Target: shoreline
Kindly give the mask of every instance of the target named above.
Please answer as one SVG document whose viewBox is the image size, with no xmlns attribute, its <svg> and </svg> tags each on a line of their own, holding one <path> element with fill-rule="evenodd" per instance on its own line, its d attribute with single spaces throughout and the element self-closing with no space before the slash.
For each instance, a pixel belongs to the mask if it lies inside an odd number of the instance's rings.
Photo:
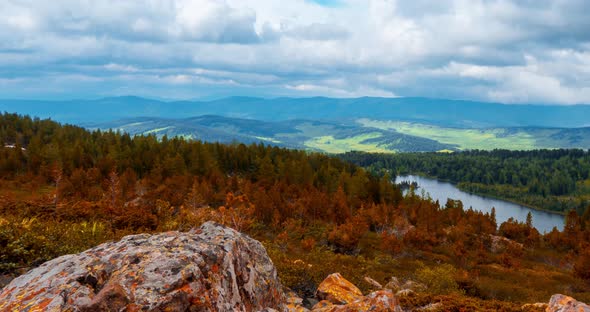
<svg viewBox="0 0 590 312">
<path fill-rule="evenodd" d="M 542 208 L 518 201 L 514 199 L 511 199 L 489 194 L 480 192 L 474 192 L 463 188 L 458 185 L 460 184 L 447 179 L 443 179 L 436 177 L 420 173 L 416 174 L 404 174 L 398 176 L 403 176 L 414 175 L 447 183 L 451 184 L 458 189 L 464 192 L 474 195 L 480 196 L 486 198 L 505 201 L 506 202 L 519 205 L 538 211 L 563 216 L 565 217 L 568 213 L 564 212 L 552 210 Z"/>
<path fill-rule="evenodd" d="M 542 208 L 518 201 L 514 199 L 504 198 L 499 196 L 487 194 L 487 193 L 474 192 L 467 190 L 464 189 L 458 186 L 459 185 L 454 183 L 452 184 L 458 188 L 458 189 L 467 193 L 476 195 L 492 199 L 500 200 L 515 204 L 529 208 L 538 211 L 565 216 L 568 214 L 565 212 L 558 211 Z"/>
</svg>

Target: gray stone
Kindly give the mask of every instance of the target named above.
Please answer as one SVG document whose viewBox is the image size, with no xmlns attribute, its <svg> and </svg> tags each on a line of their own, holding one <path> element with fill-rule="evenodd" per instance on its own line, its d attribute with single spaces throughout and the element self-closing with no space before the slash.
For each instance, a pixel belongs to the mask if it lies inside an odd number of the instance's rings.
<svg viewBox="0 0 590 312">
<path fill-rule="evenodd" d="M 209 221 L 195 231 L 187 233 L 170 232 L 153 235 L 144 234 L 128 236 L 117 242 L 106 243 L 76 255 L 66 255 L 50 261 L 15 279 L 0 292 L 0 311 L 41 310 L 101 311 L 105 310 L 182 311 L 188 310 L 211 311 L 257 311 L 275 309 L 283 312 L 286 300 L 274 266 L 262 245 L 248 236 Z"/>
</svg>

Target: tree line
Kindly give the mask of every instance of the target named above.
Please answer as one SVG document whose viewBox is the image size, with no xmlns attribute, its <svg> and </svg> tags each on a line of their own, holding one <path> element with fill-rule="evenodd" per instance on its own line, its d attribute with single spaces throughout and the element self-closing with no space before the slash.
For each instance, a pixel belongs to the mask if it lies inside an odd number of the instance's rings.
<svg viewBox="0 0 590 312">
<path fill-rule="evenodd" d="M 581 215 L 590 204 L 590 152 L 577 149 L 514 151 L 504 150 L 482 151 L 477 150 L 454 153 L 413 153 L 389 155 L 384 154 L 348 153 L 341 158 L 367 168 L 373 173 L 388 172 L 395 174 L 420 174 L 456 183 L 463 190 L 505 198 L 543 209 L 565 212 L 574 209 Z"/>
</svg>

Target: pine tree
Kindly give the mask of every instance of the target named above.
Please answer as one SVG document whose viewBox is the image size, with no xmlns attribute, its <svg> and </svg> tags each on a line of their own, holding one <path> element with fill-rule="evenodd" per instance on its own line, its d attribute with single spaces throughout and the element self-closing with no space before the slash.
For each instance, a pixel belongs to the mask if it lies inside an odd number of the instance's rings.
<svg viewBox="0 0 590 312">
<path fill-rule="evenodd" d="M 526 225 L 529 229 L 533 228 L 533 222 L 532 213 L 529 211 L 526 218 Z"/>
</svg>

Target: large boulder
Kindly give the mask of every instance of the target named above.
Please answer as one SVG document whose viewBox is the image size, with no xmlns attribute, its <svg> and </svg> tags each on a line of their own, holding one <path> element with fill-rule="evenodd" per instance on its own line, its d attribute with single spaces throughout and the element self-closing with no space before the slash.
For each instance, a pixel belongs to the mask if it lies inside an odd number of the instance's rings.
<svg viewBox="0 0 590 312">
<path fill-rule="evenodd" d="M 124 237 L 121 241 L 103 244 L 79 254 L 63 256 L 48 262 L 15 279 L 0 292 L 0 311 L 64 311 L 236 311 L 285 310 L 285 297 L 274 266 L 262 245 L 248 236 L 209 221 L 196 230 L 187 233 L 171 232 L 154 235 L 143 234 Z"/>
<path fill-rule="evenodd" d="M 557 294 L 552 296 L 550 300 L 549 305 L 546 310 L 548 312 L 590 312 L 590 306 L 578 301 L 571 297 L 560 294 Z"/>
</svg>

